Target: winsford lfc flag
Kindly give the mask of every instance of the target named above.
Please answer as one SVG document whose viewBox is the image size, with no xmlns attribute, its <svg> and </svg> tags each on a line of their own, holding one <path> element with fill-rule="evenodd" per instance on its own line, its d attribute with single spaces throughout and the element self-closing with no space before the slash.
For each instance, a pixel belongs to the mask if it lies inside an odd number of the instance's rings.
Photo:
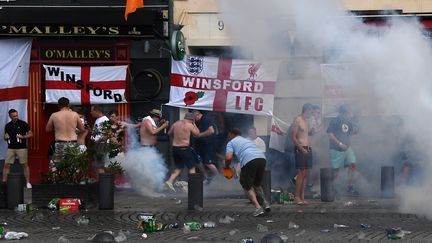
<svg viewBox="0 0 432 243">
<path fill-rule="evenodd" d="M 270 115 L 273 109 L 274 95 L 275 86 L 280 62 L 270 60 L 261 62 L 253 60 L 229 59 L 224 59 L 211 57 L 191 56 L 187 56 L 181 61 L 172 60 L 170 99 L 168 105 L 195 109 L 237 113 L 243 113 L 257 115 Z"/>
<path fill-rule="evenodd" d="M 3 138 L 4 134 L 4 127 L 10 120 L 8 113 L 9 109 L 14 109 L 18 111 L 19 119 L 27 121 L 28 87 L 30 58 L 32 39 L 4 39 L 0 40 L 0 108 L 0 137 Z M 0 145 L 0 159 L 5 159 L 6 149 L 7 151 L 7 143 L 3 141 Z"/>
<path fill-rule="evenodd" d="M 78 66 L 57 66 L 43 65 L 45 70 L 45 94 L 47 103 L 57 103 L 58 99 L 62 97 L 68 98 L 72 104 L 105 104 L 125 102 L 126 77 L 127 73 L 127 66 Z"/>
</svg>

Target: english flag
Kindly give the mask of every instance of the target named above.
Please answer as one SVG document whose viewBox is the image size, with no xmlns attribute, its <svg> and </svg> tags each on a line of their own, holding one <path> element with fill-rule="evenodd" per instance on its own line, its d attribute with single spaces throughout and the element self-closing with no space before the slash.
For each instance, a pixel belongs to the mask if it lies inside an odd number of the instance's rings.
<svg viewBox="0 0 432 243">
<path fill-rule="evenodd" d="M 187 56 L 181 61 L 172 60 L 170 99 L 168 105 L 193 109 L 208 110 L 223 112 L 242 113 L 257 115 L 270 115 L 273 109 L 274 95 L 275 88 L 280 62 L 271 60 L 263 61 L 215 58 L 213 57 Z"/>
<path fill-rule="evenodd" d="M 289 124 L 274 116 L 273 115 L 272 119 L 270 136 L 269 143 L 269 148 L 277 150 L 281 152 L 285 152 L 285 144 L 287 139 L 287 135 L 289 138 L 290 134 L 288 134 L 288 133 L 290 125 Z"/>
<path fill-rule="evenodd" d="M 10 120 L 8 112 L 11 108 L 18 111 L 20 121 L 21 120 L 27 121 L 28 86 L 29 72 L 30 58 L 32 39 L 0 39 L 0 56 L 2 57 L 0 60 L 0 125 L 0 135 L 2 139 L 4 135 L 4 127 Z M 0 159 L 5 159 L 7 144 L 5 141 L 0 144 Z"/>
<path fill-rule="evenodd" d="M 142 0 L 126 0 L 125 15 L 124 15 L 126 22 L 129 14 L 134 12 L 139 8 L 144 8 L 144 1 Z"/>
<path fill-rule="evenodd" d="M 43 65 L 45 72 L 45 98 L 47 103 L 57 103 L 58 99 L 62 97 L 65 97 L 69 99 L 71 104 L 102 104 L 121 103 L 126 102 L 125 95 L 127 69 L 127 65 L 119 66 L 59 66 Z"/>
</svg>

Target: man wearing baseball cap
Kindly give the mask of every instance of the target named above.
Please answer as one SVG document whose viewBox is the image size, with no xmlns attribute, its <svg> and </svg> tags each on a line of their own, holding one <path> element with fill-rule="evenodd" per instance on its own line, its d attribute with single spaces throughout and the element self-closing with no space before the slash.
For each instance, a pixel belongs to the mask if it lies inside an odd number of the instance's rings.
<svg viewBox="0 0 432 243">
<path fill-rule="evenodd" d="M 155 146 L 157 142 L 157 135 L 164 129 L 168 127 L 169 123 L 169 122 L 162 119 L 161 120 L 162 115 L 160 110 L 156 109 L 152 109 L 149 113 L 149 115 L 143 118 L 140 128 L 140 142 L 141 146 L 146 147 L 155 147 Z"/>
</svg>

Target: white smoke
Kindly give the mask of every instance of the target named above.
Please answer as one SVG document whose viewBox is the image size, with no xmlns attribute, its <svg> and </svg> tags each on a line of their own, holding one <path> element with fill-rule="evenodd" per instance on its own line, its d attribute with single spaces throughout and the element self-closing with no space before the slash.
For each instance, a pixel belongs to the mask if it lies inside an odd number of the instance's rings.
<svg viewBox="0 0 432 243">
<path fill-rule="evenodd" d="M 128 177 L 134 189 L 142 195 L 152 197 L 159 197 L 164 195 L 159 193 L 162 189 L 164 180 L 166 177 L 168 170 L 164 158 L 155 148 L 141 147 L 138 144 L 137 135 L 135 131 L 129 130 L 129 142 L 128 146 L 130 149 L 125 153 L 125 157 L 122 166 L 125 170 Z"/>
<path fill-rule="evenodd" d="M 301 65 L 293 66 L 301 73 L 304 80 L 321 80 L 320 66 L 328 63 L 349 65 L 352 74 L 345 80 L 350 87 L 353 104 L 361 114 L 361 133 L 353 138 L 353 148 L 357 156 L 357 163 L 360 173 L 360 181 L 369 181 L 362 186 L 379 190 L 380 172 L 381 165 L 394 165 L 394 154 L 398 152 L 402 139 L 407 136 L 413 138 L 413 144 L 421 154 L 420 165 L 424 175 L 432 174 L 429 162 L 432 158 L 428 148 L 431 144 L 432 126 L 427 125 L 432 117 L 432 90 L 430 78 L 432 74 L 432 52 L 430 39 L 425 36 L 421 25 L 416 18 L 389 18 L 384 26 L 365 25 L 360 19 L 350 15 L 338 0 L 271 0 L 267 1 L 249 0 L 220 0 L 220 8 L 225 24 L 232 38 L 247 52 L 252 51 L 255 59 L 273 58 L 286 60 L 290 64 L 302 57 L 308 57 Z M 416 189 L 409 187 L 397 189 L 403 201 L 401 211 L 420 213 L 432 218 L 432 205 L 428 204 L 432 189 L 428 186 L 432 181 L 432 177 L 425 177 L 423 183 L 417 184 Z M 320 81 L 309 89 L 319 89 L 319 93 L 323 93 Z M 394 125 L 395 115 L 403 120 L 403 125 Z"/>
</svg>

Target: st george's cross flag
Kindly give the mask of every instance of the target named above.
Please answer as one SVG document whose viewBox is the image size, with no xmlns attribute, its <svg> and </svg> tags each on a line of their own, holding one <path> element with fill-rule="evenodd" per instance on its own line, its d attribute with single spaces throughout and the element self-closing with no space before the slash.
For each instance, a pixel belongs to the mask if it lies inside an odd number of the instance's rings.
<svg viewBox="0 0 432 243">
<path fill-rule="evenodd" d="M 28 109 L 27 111 L 28 101 L 28 90 L 29 72 L 31 48 L 32 44 L 32 39 L 15 39 L 4 39 L 0 40 L 0 109 L 0 132 L 0 137 L 3 138 L 4 134 L 4 127 L 10 120 L 8 113 L 9 109 L 14 109 L 18 111 L 19 119 L 27 122 Z M 5 141 L 0 144 L 0 159 L 5 159 L 7 144 Z"/>
<path fill-rule="evenodd" d="M 127 69 L 127 65 L 119 66 L 59 66 L 43 65 L 45 72 L 45 95 L 47 103 L 57 103 L 59 98 L 64 97 L 68 98 L 71 104 L 106 104 L 126 102 L 125 96 Z"/>
<path fill-rule="evenodd" d="M 236 59 L 227 59 L 211 57 L 193 56 L 187 56 L 181 61 L 172 60 L 170 99 L 167 105 L 194 109 L 236 113 L 241 113 L 257 115 L 271 115 L 273 108 L 275 86 L 279 69 L 280 61 L 270 60 L 263 61 Z"/>
</svg>

